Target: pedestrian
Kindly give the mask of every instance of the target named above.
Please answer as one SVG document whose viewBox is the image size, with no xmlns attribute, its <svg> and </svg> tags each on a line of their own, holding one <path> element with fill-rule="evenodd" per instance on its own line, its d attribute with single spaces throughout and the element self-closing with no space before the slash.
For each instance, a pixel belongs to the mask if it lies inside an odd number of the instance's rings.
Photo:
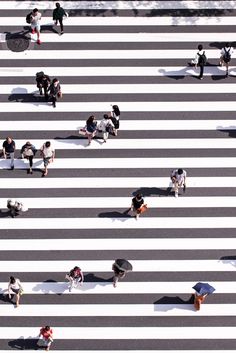
<svg viewBox="0 0 236 353">
<path fill-rule="evenodd" d="M 209 294 L 206 294 L 202 295 L 197 292 L 195 292 L 194 297 L 194 306 L 197 311 L 201 310 L 200 309 L 201 304 L 203 303 L 208 295 Z"/>
<path fill-rule="evenodd" d="M 3 158 L 7 159 L 11 159 L 11 165 L 10 163 L 11 170 L 14 170 L 14 160 L 15 144 L 14 139 L 13 141 L 12 137 L 8 136 L 5 141 L 4 141 L 2 146 L 3 148 L 2 152 L 3 154 Z"/>
<path fill-rule="evenodd" d="M 68 279 L 70 283 L 69 288 L 69 292 L 71 292 L 73 288 L 73 287 L 77 287 L 79 283 L 82 286 L 84 280 L 84 276 L 82 271 L 81 270 L 78 266 L 76 266 L 66 275 L 66 279 Z"/>
<path fill-rule="evenodd" d="M 49 95 L 49 100 L 52 101 L 52 104 L 55 109 L 56 105 L 57 98 L 61 98 L 62 96 L 61 87 L 58 79 L 56 78 L 54 78 L 48 89 Z"/>
<path fill-rule="evenodd" d="M 29 160 L 29 169 L 27 171 L 28 174 L 33 174 L 32 168 L 33 166 L 33 159 L 37 151 L 34 145 L 33 145 L 28 141 L 22 146 L 21 151 L 22 159 L 26 159 Z"/>
<path fill-rule="evenodd" d="M 146 211 L 147 210 L 147 206 L 148 205 L 144 204 L 144 200 L 142 194 L 138 193 L 132 200 L 131 207 L 130 209 L 135 212 L 135 216 L 136 220 L 139 218 L 140 214 Z"/>
<path fill-rule="evenodd" d="M 178 197 L 178 194 L 179 188 L 183 187 L 183 191 L 185 192 L 186 186 L 186 179 L 187 173 L 185 170 L 181 169 L 176 169 L 171 172 L 171 176 L 170 176 L 174 189 L 175 193 L 175 197 Z"/>
<path fill-rule="evenodd" d="M 55 21 L 55 25 L 57 25 L 59 20 L 61 32 L 60 34 L 62 35 L 64 33 L 63 20 L 63 16 L 64 16 L 68 17 L 68 13 L 66 13 L 64 9 L 59 5 L 61 4 L 57 2 L 55 5 L 56 5 L 56 7 L 53 11 L 53 21 Z"/>
<path fill-rule="evenodd" d="M 226 65 L 226 77 L 228 77 L 228 72 L 229 62 L 231 61 L 231 57 L 233 53 L 233 49 L 230 45 L 229 43 L 226 43 L 224 47 L 221 50 L 220 62 L 220 66 Z"/>
<path fill-rule="evenodd" d="M 39 88 L 39 91 L 40 95 L 43 95 L 43 89 L 44 91 L 45 100 L 49 99 L 48 98 L 48 92 L 47 92 L 50 85 L 51 81 L 49 76 L 43 73 L 45 72 L 42 71 L 37 73 L 36 72 L 36 76 L 37 88 Z"/>
<path fill-rule="evenodd" d="M 97 129 L 97 123 L 96 119 L 94 115 L 92 115 L 87 119 L 86 124 L 86 135 L 88 139 L 88 145 L 92 144 L 91 143 L 92 138 L 96 135 Z"/>
<path fill-rule="evenodd" d="M 198 51 L 195 57 L 196 58 L 192 60 L 192 64 L 196 66 L 195 67 L 196 69 L 198 65 L 200 68 L 200 73 L 198 77 L 202 80 L 203 78 L 204 68 L 205 64 L 206 66 L 207 60 L 205 53 L 205 50 L 204 52 L 203 47 L 200 43 L 198 46 Z"/>
<path fill-rule="evenodd" d="M 36 8 L 32 11 L 31 16 L 31 33 L 33 34 L 37 33 L 37 44 L 41 45 L 40 34 L 40 26 L 41 14 L 37 8 Z"/>
<path fill-rule="evenodd" d="M 41 328 L 39 333 L 39 337 L 40 339 L 42 337 L 44 344 L 46 352 L 47 350 L 48 352 L 53 341 L 53 331 L 50 326 L 49 327 L 48 325 Z"/>
<path fill-rule="evenodd" d="M 24 212 L 28 211 L 28 208 L 24 206 L 22 202 L 12 199 L 8 199 L 7 202 L 7 208 L 9 209 L 11 217 L 13 218 L 18 215 L 22 212 Z"/>
<path fill-rule="evenodd" d="M 117 136 L 117 130 L 119 129 L 120 111 L 118 105 L 111 105 L 113 110 L 112 109 L 111 115 L 111 119 L 114 125 L 114 135 Z"/>
<path fill-rule="evenodd" d="M 108 114 L 104 114 L 103 118 L 99 124 L 98 126 L 98 130 L 102 131 L 103 135 L 103 142 L 106 143 L 109 136 L 109 133 L 113 133 L 114 129 L 114 125 L 111 119 L 112 118 L 109 118 Z"/>
<path fill-rule="evenodd" d="M 113 286 L 114 288 L 117 287 L 117 282 L 120 280 L 118 279 L 123 279 L 125 277 L 126 273 L 125 271 L 119 269 L 116 263 L 113 263 L 112 268 L 112 269 L 114 273 L 113 282 Z"/>
<path fill-rule="evenodd" d="M 54 161 L 55 155 L 55 151 L 53 147 L 52 148 L 51 143 L 50 141 L 46 141 L 43 145 L 40 150 L 41 154 L 41 155 L 43 158 L 44 168 L 43 172 L 42 177 L 46 176 L 48 173 L 48 165 Z"/>
<path fill-rule="evenodd" d="M 8 294 L 10 301 L 12 298 L 12 294 L 14 298 L 14 294 L 16 297 L 16 302 L 15 306 L 18 307 L 19 307 L 20 297 L 22 295 L 23 291 L 23 289 L 19 279 L 12 276 L 10 276 L 10 278 L 8 286 Z"/>
</svg>

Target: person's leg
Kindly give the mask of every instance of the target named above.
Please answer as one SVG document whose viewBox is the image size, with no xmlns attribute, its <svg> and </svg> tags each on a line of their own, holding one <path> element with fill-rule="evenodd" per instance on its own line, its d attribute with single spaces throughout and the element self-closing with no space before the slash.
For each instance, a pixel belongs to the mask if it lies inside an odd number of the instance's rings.
<svg viewBox="0 0 236 353">
<path fill-rule="evenodd" d="M 62 35 L 64 32 L 63 19 L 64 18 L 60 18 L 59 20 L 61 32 Z"/>
<path fill-rule="evenodd" d="M 33 160 L 33 156 L 29 156 L 29 164 L 30 168 L 28 169 L 30 169 L 30 173 L 32 174 Z"/>
<path fill-rule="evenodd" d="M 203 77 L 204 66 L 202 65 L 200 65 L 200 72 L 199 79 L 202 79 Z"/>
<path fill-rule="evenodd" d="M 41 44 L 40 35 L 40 26 L 36 26 L 37 40 L 37 44 Z"/>
<path fill-rule="evenodd" d="M 226 78 L 228 75 L 228 71 L 229 63 L 226 63 Z"/>
<path fill-rule="evenodd" d="M 49 88 L 45 85 L 44 87 L 43 85 L 44 92 L 45 100 L 48 100 L 48 95 L 47 88 Z"/>
<path fill-rule="evenodd" d="M 54 96 L 52 96 L 52 104 L 55 109 L 56 106 L 56 97 Z"/>
<path fill-rule="evenodd" d="M 117 287 L 117 283 L 119 278 L 118 275 L 114 275 L 113 280 L 113 287 Z"/>
<path fill-rule="evenodd" d="M 11 166 L 12 171 L 14 168 L 14 152 L 12 152 L 11 154 L 10 152 Z"/>
<path fill-rule="evenodd" d="M 104 142 L 106 142 L 108 138 L 109 133 L 107 132 L 103 132 L 103 138 Z"/>
<path fill-rule="evenodd" d="M 16 294 L 16 307 L 18 307 L 19 306 L 20 296 L 19 294 L 20 293 Z"/>
</svg>

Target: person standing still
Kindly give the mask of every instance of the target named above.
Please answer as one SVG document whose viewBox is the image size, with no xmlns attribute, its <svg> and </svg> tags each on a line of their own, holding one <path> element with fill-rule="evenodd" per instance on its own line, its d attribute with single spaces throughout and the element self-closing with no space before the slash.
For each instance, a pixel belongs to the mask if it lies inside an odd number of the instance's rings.
<svg viewBox="0 0 236 353">
<path fill-rule="evenodd" d="M 33 34 L 37 33 L 37 44 L 41 45 L 40 34 L 40 26 L 41 14 L 36 7 L 32 12 L 31 17 L 31 33 Z"/>
<path fill-rule="evenodd" d="M 51 143 L 50 141 L 46 141 L 43 145 L 40 150 L 41 154 L 41 155 L 43 158 L 44 166 L 44 170 L 42 176 L 43 177 L 47 175 L 48 173 L 48 164 L 54 161 L 55 155 L 55 150 L 52 148 Z"/>
<path fill-rule="evenodd" d="M 61 36 L 64 32 L 63 21 L 63 16 L 69 17 L 68 16 L 68 15 L 65 11 L 60 5 L 61 4 L 57 2 L 56 4 L 56 8 L 53 11 L 53 21 L 55 21 L 55 25 L 57 25 L 59 20 L 61 32 L 60 34 Z"/>
<path fill-rule="evenodd" d="M 12 159 L 11 160 L 11 170 L 14 170 L 14 160 L 15 144 L 14 139 L 13 141 L 12 137 L 7 137 L 5 141 L 4 141 L 2 146 L 3 148 L 2 152 L 3 154 L 3 158 L 7 159 L 8 158 Z"/>
<path fill-rule="evenodd" d="M 200 73 L 198 77 L 201 81 L 203 79 L 204 67 L 206 64 L 207 59 L 205 53 L 204 49 L 203 51 L 203 47 L 200 43 L 198 46 L 198 51 L 196 55 L 194 60 L 192 60 L 192 64 L 196 66 L 195 67 L 196 69 L 199 65 L 200 71 Z"/>
</svg>

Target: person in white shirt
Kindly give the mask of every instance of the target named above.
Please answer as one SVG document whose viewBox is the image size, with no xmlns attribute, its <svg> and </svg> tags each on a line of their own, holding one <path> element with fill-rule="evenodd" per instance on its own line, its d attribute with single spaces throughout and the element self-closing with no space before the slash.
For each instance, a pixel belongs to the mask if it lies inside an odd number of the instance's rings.
<svg viewBox="0 0 236 353">
<path fill-rule="evenodd" d="M 43 156 L 44 168 L 45 168 L 43 172 L 42 177 L 46 176 L 48 173 L 48 164 L 53 162 L 55 157 L 55 151 L 53 147 L 52 148 L 51 143 L 50 141 L 46 141 L 43 145 L 40 150 L 41 154 L 42 158 Z"/>
<path fill-rule="evenodd" d="M 191 63 L 197 68 L 199 65 L 200 70 L 200 74 L 199 74 L 198 78 L 202 80 L 203 78 L 204 67 L 206 64 L 206 57 L 204 49 L 203 51 L 203 47 L 200 43 L 198 46 L 198 51 L 195 56 Z"/>
<path fill-rule="evenodd" d="M 186 185 L 186 178 L 187 174 L 185 170 L 181 169 L 176 169 L 174 170 L 173 170 L 170 177 L 174 188 L 175 193 L 175 197 L 178 197 L 178 191 L 180 187 L 183 187 L 185 191 Z"/>
<path fill-rule="evenodd" d="M 10 300 L 12 295 L 16 295 L 16 307 L 20 306 L 19 305 L 20 297 L 23 291 L 23 289 L 21 285 L 20 280 L 17 278 L 12 277 L 14 276 L 10 276 L 10 278 L 8 286 L 8 292 L 9 298 Z"/>
<path fill-rule="evenodd" d="M 41 44 L 40 35 L 40 26 L 41 14 L 36 7 L 32 12 L 31 17 L 31 32 L 33 35 L 36 31 L 37 35 L 37 44 Z"/>
<path fill-rule="evenodd" d="M 229 63 L 231 59 L 231 57 L 233 53 L 233 49 L 230 45 L 229 43 L 226 43 L 224 47 L 221 49 L 220 58 L 220 66 L 226 65 L 226 77 L 228 77 L 228 71 Z"/>
<path fill-rule="evenodd" d="M 107 114 L 104 114 L 104 116 L 102 120 L 101 121 L 98 126 L 98 130 L 101 130 L 103 134 L 103 142 L 107 143 L 106 142 L 107 140 L 110 132 L 111 134 L 114 128 L 114 125 L 112 121 Z"/>
</svg>

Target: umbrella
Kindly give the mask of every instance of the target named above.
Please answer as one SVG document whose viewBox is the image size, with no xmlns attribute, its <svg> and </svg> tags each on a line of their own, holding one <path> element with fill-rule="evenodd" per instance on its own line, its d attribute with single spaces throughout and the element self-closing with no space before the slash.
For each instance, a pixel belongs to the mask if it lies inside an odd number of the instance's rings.
<svg viewBox="0 0 236 353">
<path fill-rule="evenodd" d="M 191 287 L 196 290 L 195 291 L 201 295 L 210 294 L 212 294 L 215 290 L 215 288 L 210 285 L 211 284 L 200 282 L 198 282 L 195 286 Z"/>
<path fill-rule="evenodd" d="M 132 271 L 133 268 L 130 262 L 124 259 L 116 259 L 115 262 L 116 265 L 119 270 L 124 271 Z"/>
</svg>

